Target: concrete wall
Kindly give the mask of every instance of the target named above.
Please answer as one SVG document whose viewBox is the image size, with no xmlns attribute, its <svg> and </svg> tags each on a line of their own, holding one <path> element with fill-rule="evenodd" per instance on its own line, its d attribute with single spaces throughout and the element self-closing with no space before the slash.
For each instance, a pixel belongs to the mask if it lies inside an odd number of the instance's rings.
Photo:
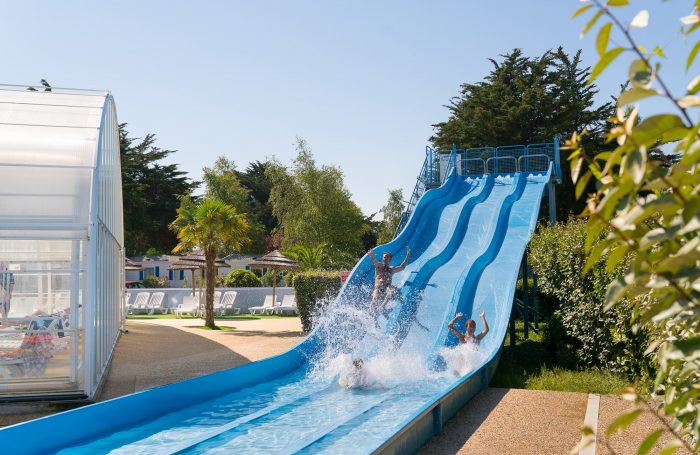
<svg viewBox="0 0 700 455">
<path fill-rule="evenodd" d="M 241 313 L 246 313 L 249 307 L 258 306 L 262 306 L 267 295 L 272 295 L 272 287 L 249 287 L 247 288 L 216 288 L 217 291 L 225 292 L 230 290 L 238 292 L 234 304 L 235 307 L 241 308 Z M 165 292 L 164 306 L 173 309 L 177 307 L 183 301 L 183 297 L 192 294 L 192 288 L 164 288 L 160 289 L 127 289 L 129 297 L 128 303 L 133 303 L 138 292 Z M 280 303 L 284 295 L 294 295 L 294 289 L 290 287 L 278 287 L 275 292 L 277 302 Z M 204 300 L 205 289 L 202 289 L 202 297 Z M 196 290 L 198 295 L 199 289 Z"/>
</svg>

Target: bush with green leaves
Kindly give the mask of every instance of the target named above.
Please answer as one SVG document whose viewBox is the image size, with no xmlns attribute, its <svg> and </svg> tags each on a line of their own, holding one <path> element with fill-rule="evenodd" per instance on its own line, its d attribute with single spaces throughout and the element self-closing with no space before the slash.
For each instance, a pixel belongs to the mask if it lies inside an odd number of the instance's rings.
<svg viewBox="0 0 700 455">
<path fill-rule="evenodd" d="M 532 240 L 530 248 L 530 262 L 538 276 L 539 291 L 546 296 L 556 299 L 559 304 L 550 320 L 544 341 L 558 360 L 570 366 L 597 367 L 625 373 L 633 378 L 647 375 L 650 368 L 649 359 L 643 354 L 647 344 L 646 332 L 642 330 L 633 333 L 630 321 L 629 307 L 621 306 L 614 311 L 604 311 L 604 301 L 608 282 L 620 277 L 627 262 L 624 257 L 613 270 L 606 270 L 605 257 L 584 273 L 586 260 L 585 245 L 587 233 L 585 221 L 571 218 L 566 222 L 551 226 L 542 226 Z"/>
<path fill-rule="evenodd" d="M 262 285 L 268 287 L 272 287 L 274 282 L 274 286 L 284 286 L 284 278 L 282 273 L 279 271 L 268 270 L 261 278 Z"/>
<path fill-rule="evenodd" d="M 164 277 L 163 279 L 159 278 L 154 275 L 150 275 L 144 278 L 143 283 L 146 288 L 168 288 L 168 282 Z"/>
<path fill-rule="evenodd" d="M 572 151 L 569 158 L 578 196 L 582 196 L 588 181 L 596 181 L 596 191 L 587 197 L 586 269 L 591 269 L 605 257 L 608 268 L 612 268 L 632 251 L 635 258 L 625 265 L 623 274 L 609 284 L 605 298 L 605 309 L 615 309 L 629 305 L 630 324 L 635 328 L 651 325 L 659 337 L 648 350 L 654 353 L 658 367 L 653 393 L 655 397 L 663 399 L 662 411 L 674 421 L 672 427 L 660 416 L 664 429 L 651 432 L 640 446 L 638 454 L 648 453 L 665 430 L 673 435 L 673 440 L 665 445 L 661 452 L 670 453 L 682 445 L 690 452 L 700 451 L 700 294 L 700 125 L 695 108 L 700 107 L 700 75 L 689 75 L 690 83 L 685 87 L 671 87 L 661 75 L 661 66 L 684 66 L 686 73 L 692 68 L 700 49 L 697 32 L 700 28 L 700 2 L 688 5 L 687 15 L 679 18 L 679 24 L 689 46 L 688 58 L 682 63 L 667 59 L 662 47 L 656 43 L 640 43 L 635 30 L 649 26 L 651 15 L 648 10 L 634 11 L 629 21 L 621 19 L 625 14 L 629 0 L 587 1 L 574 13 L 575 17 L 590 11 L 592 15 L 584 27 L 583 34 L 591 30 L 601 18 L 605 22 L 598 30 L 596 45 L 600 58 L 591 72 L 591 82 L 620 56 L 632 56 L 627 75 L 629 84 L 617 100 L 617 114 L 612 120 L 607 139 L 617 145 L 613 151 L 602 153 L 585 145 L 581 140 L 586 131 L 573 135 L 566 145 Z M 609 433 L 627 428 L 645 409 L 655 408 L 632 390 L 626 396 L 636 399 L 638 406 L 617 418 L 608 429 Z M 661 98 L 673 109 L 673 113 L 661 113 L 640 119 L 639 101 L 651 97 Z M 649 151 L 653 148 L 666 145 L 677 153 L 674 160 L 660 160 Z M 648 38 L 667 40 L 659 30 L 645 34 Z M 670 33 L 678 34 L 675 26 Z"/>
<path fill-rule="evenodd" d="M 254 273 L 250 271 L 246 270 L 239 269 L 237 270 L 233 270 L 226 275 L 223 285 L 226 287 L 261 287 L 262 283 L 259 277 Z"/>
<path fill-rule="evenodd" d="M 323 306 L 328 301 L 336 296 L 342 285 L 341 277 L 339 272 L 319 271 L 304 271 L 306 272 L 296 273 L 292 281 L 295 292 L 297 305 L 304 332 L 309 332 L 312 328 L 312 322 L 314 315 L 321 311 Z"/>
</svg>

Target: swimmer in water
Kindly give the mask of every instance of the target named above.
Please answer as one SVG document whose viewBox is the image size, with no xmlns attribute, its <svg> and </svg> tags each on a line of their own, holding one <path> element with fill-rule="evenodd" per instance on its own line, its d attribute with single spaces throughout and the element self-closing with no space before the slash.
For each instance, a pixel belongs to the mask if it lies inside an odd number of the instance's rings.
<svg viewBox="0 0 700 455">
<path fill-rule="evenodd" d="M 364 364 L 363 358 L 357 358 L 353 359 L 352 364 L 351 371 L 350 371 L 339 379 L 338 384 L 346 389 L 355 388 L 361 388 L 366 387 L 370 384 L 365 371 L 363 368 Z"/>
<path fill-rule="evenodd" d="M 489 331 L 489 327 L 485 317 L 485 313 L 483 310 L 480 315 L 481 320 L 484 326 L 484 330 L 480 334 L 476 335 L 476 322 L 471 319 L 466 322 L 466 333 L 461 333 L 453 326 L 463 315 L 461 312 L 456 314 L 454 318 L 448 323 L 448 328 L 460 341 L 460 343 L 471 343 L 475 348 L 479 346 L 480 342 L 486 335 Z"/>
</svg>

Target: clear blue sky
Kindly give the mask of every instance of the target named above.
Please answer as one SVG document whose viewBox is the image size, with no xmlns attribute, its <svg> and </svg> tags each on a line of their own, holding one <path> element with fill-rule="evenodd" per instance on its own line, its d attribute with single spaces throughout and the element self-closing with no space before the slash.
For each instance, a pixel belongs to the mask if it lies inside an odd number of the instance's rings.
<svg viewBox="0 0 700 455">
<path fill-rule="evenodd" d="M 491 67 L 487 59 L 519 47 L 532 57 L 562 44 L 570 54 L 582 47 L 586 64 L 595 64 L 594 36 L 579 40 L 583 21 L 568 19 L 580 3 L 574 0 L 408 1 L 126 1 L 112 2 L 16 0 L 0 2 L 3 18 L 0 36 L 2 47 L 2 83 L 35 83 L 46 77 L 54 86 L 110 89 L 116 98 L 120 122 L 128 122 L 132 136 L 156 132 L 159 146 L 179 150 L 170 158 L 196 179 L 221 153 L 236 161 L 240 168 L 273 155 L 287 163 L 293 157 L 295 136 L 307 139 L 319 162 L 340 165 L 354 199 L 367 215 L 384 205 L 388 188 L 402 188 L 409 198 L 433 124 L 447 118 L 444 106 L 457 91 L 461 83 L 479 81 Z M 645 46 L 659 40 L 671 57 L 681 56 L 691 48 L 678 34 L 678 17 L 689 13 L 691 2 L 634 1 L 629 14 L 651 6 L 650 28 L 642 34 Z M 617 90 L 627 65 L 616 65 L 600 80 L 601 100 Z M 668 76 L 673 86 L 684 87 L 693 76 L 678 70 Z M 665 106 L 655 102 L 650 108 Z"/>
</svg>

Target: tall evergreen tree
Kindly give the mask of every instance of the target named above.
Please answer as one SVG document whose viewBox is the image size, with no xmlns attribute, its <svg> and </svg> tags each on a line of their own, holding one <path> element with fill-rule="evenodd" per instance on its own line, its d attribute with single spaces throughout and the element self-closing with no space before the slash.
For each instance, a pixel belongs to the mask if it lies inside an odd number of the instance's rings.
<svg viewBox="0 0 700 455">
<path fill-rule="evenodd" d="M 450 114 L 446 121 L 433 125 L 436 130 L 431 142 L 438 148 L 449 149 L 454 143 L 459 148 L 533 143 L 550 141 L 558 134 L 567 139 L 573 132 L 585 130 L 589 131 L 585 141 L 595 142 L 599 151 L 607 148 L 603 137 L 608 118 L 614 115 L 614 102 L 609 102 L 595 108 L 594 99 L 599 90 L 592 84 L 587 84 L 590 68 L 582 66 L 580 50 L 572 58 L 560 48 L 536 58 L 525 57 L 520 49 L 514 49 L 511 53 L 501 56 L 501 61 L 491 60 L 493 68 L 482 82 L 462 84 L 459 95 L 451 100 L 448 107 Z M 569 152 L 562 150 L 561 159 L 564 181 L 558 190 L 557 207 L 558 218 L 564 218 L 570 213 L 579 213 L 583 203 L 575 198 L 574 187 L 566 160 Z M 592 182 L 589 191 L 594 191 Z"/>
<path fill-rule="evenodd" d="M 154 134 L 148 134 L 142 139 L 129 137 L 126 123 L 119 125 L 123 199 L 125 248 L 127 255 L 145 254 L 147 250 L 163 252 L 169 252 L 177 243 L 176 235 L 168 228 L 168 223 L 176 217 L 181 197 L 189 194 L 199 185 L 187 178 L 185 172 L 178 170 L 178 164 L 161 164 L 160 162 L 175 151 L 162 149 L 156 146 L 156 138 Z"/>
</svg>

